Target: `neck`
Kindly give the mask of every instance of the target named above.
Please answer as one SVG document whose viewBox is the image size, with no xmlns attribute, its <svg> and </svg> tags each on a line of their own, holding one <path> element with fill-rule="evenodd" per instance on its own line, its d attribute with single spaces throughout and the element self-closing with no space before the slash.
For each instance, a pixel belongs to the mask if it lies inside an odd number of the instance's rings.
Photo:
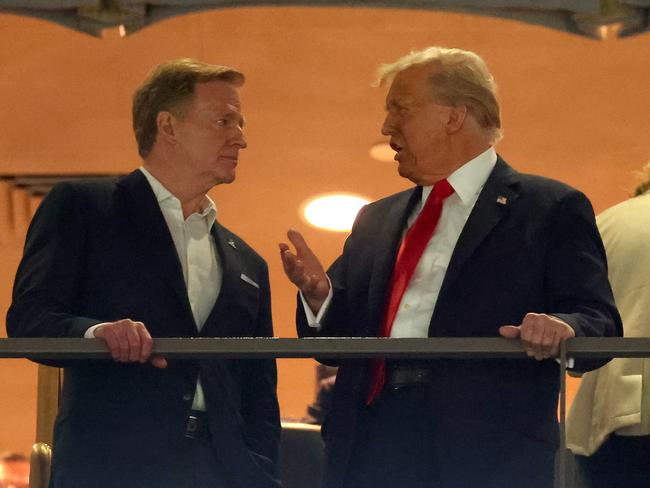
<svg viewBox="0 0 650 488">
<path fill-rule="evenodd" d="M 190 184 L 184 176 L 183 171 L 175 171 L 174 168 L 179 166 L 160 164 L 145 160 L 142 166 L 153 176 L 173 195 L 180 201 L 183 214 L 185 219 L 194 213 L 202 210 L 201 205 L 206 196 L 207 190 L 202 189 Z"/>
<path fill-rule="evenodd" d="M 463 141 L 458 141 L 461 143 L 452 146 L 452 156 L 450 168 L 453 168 L 443 177 L 445 178 L 462 166 L 488 150 L 492 146 L 486 139 L 477 139 L 473 138 L 471 139 L 467 139 Z"/>
</svg>

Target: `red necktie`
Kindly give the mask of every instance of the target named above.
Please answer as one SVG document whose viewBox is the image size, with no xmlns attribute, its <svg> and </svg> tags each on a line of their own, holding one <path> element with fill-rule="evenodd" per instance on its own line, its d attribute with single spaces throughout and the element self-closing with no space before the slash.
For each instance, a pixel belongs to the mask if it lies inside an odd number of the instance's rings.
<svg viewBox="0 0 650 488">
<path fill-rule="evenodd" d="M 400 246 L 391 278 L 389 300 L 380 332 L 378 337 L 389 337 L 395 317 L 399 308 L 400 303 L 422 255 L 435 230 L 441 213 L 444 200 L 454 192 L 449 182 L 445 179 L 436 183 L 423 208 L 415 222 L 407 232 Z M 366 404 L 370 405 L 382 390 L 385 382 L 386 364 L 385 359 L 377 359 L 372 362 L 371 369 L 371 382 Z"/>
</svg>

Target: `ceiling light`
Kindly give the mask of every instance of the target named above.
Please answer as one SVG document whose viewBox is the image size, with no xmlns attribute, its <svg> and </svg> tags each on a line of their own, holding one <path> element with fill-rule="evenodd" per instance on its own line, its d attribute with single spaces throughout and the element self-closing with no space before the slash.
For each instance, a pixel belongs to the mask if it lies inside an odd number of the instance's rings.
<svg viewBox="0 0 650 488">
<path fill-rule="evenodd" d="M 390 146 L 387 141 L 381 141 L 371 146 L 369 151 L 370 157 L 378 161 L 383 162 L 394 162 L 395 152 Z"/>
<path fill-rule="evenodd" d="M 327 230 L 341 232 L 349 232 L 360 209 L 370 201 L 368 199 L 355 195 L 338 193 L 323 195 L 308 200 L 302 207 L 302 214 L 307 222 L 316 227 Z"/>
</svg>

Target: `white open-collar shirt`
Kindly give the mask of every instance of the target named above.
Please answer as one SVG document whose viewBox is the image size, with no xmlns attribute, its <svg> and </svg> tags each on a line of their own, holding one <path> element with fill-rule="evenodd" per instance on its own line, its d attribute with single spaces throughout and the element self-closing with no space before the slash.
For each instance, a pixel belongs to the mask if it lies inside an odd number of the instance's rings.
<svg viewBox="0 0 650 488">
<path fill-rule="evenodd" d="M 437 226 L 420 259 L 400 303 L 390 334 L 392 338 L 428 337 L 428 329 L 437 300 L 454 248 L 484 185 L 495 166 L 497 159 L 496 150 L 490 148 L 454 171 L 447 179 L 455 192 L 445 199 Z M 332 293 L 330 286 L 330 294 L 316 316 L 312 312 L 303 297 L 303 306 L 309 325 L 317 328 L 331 303 Z M 423 189 L 420 203 L 409 216 L 404 234 L 417 218 L 432 190 L 433 186 L 427 186 Z"/>
<path fill-rule="evenodd" d="M 180 200 L 175 196 L 157 179 L 143 167 L 138 168 L 146 178 L 156 198 L 174 244 L 182 270 L 188 298 L 197 330 L 201 330 L 211 311 L 221 290 L 223 275 L 223 270 L 211 230 L 216 220 L 217 210 L 215 203 L 206 195 L 201 205 L 202 210 L 184 218 Z M 205 410 L 205 399 L 199 377 L 192 407 L 196 410 Z M 94 331 L 101 323 L 88 329 L 84 337 L 94 337 Z"/>
</svg>

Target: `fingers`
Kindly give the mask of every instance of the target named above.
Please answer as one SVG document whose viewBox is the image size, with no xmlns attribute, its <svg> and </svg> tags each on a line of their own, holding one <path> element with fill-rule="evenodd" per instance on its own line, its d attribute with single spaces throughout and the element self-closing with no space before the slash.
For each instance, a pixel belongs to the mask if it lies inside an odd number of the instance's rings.
<svg viewBox="0 0 650 488">
<path fill-rule="evenodd" d="M 523 346 L 528 356 L 540 360 L 557 356 L 562 340 L 575 336 L 574 330 L 565 322 L 555 317 L 544 314 L 528 313 L 524 318 L 520 327 L 520 338 Z"/>
<path fill-rule="evenodd" d="M 295 254 L 291 252 L 289 245 L 285 243 L 279 243 L 279 248 L 285 273 L 292 283 L 293 283 L 305 294 L 310 294 L 323 287 L 323 283 L 327 281 L 324 271 L 320 262 L 307 245 L 302 235 L 298 232 L 294 230 L 288 230 L 287 235 L 288 239 L 294 246 L 296 250 Z"/>
<path fill-rule="evenodd" d="M 304 239 L 301 233 L 293 229 L 287 231 L 287 236 L 289 240 L 294 246 L 299 257 L 305 254 L 312 254 L 311 250 Z"/>
<path fill-rule="evenodd" d="M 139 336 L 140 342 L 141 344 L 139 357 L 131 360 L 137 360 L 141 363 L 145 363 L 148 359 L 150 357 L 153 346 L 153 341 L 149 333 L 144 324 L 140 322 L 136 322 L 136 330 Z"/>
<path fill-rule="evenodd" d="M 520 331 L 519 327 L 511 325 L 507 325 L 499 328 L 499 332 L 502 337 L 510 339 L 518 339 L 520 336 Z"/>
<path fill-rule="evenodd" d="M 102 325 L 95 330 L 95 336 L 104 340 L 113 359 L 118 362 L 137 362 L 144 363 L 148 361 L 152 351 L 153 343 L 152 339 L 148 331 L 142 322 L 138 322 L 127 319 L 123 319 L 118 321 L 107 323 Z"/>
</svg>

